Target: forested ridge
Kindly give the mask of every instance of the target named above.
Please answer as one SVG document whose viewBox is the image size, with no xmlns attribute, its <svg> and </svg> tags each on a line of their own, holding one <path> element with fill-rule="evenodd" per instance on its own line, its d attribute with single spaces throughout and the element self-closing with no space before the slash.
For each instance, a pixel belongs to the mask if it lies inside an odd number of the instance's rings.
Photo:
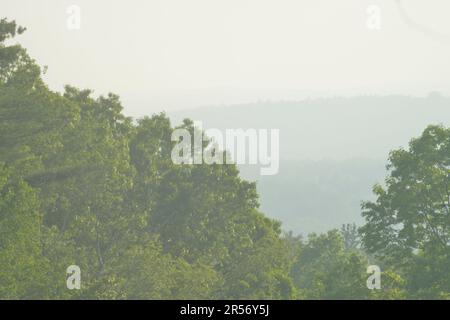
<svg viewBox="0 0 450 320">
<path fill-rule="evenodd" d="M 258 210 L 259 202 L 255 184 L 241 179 L 236 165 L 175 165 L 171 159 L 173 127 L 165 113 L 134 120 L 123 115 L 119 97 L 113 93 L 95 98 L 91 91 L 66 86 L 63 93 L 53 92 L 42 80 L 42 69 L 19 44 L 7 45 L 13 37 L 25 31 L 14 22 L 3 19 L 0 23 L 0 299 L 361 299 L 450 298 L 450 190 L 450 129 L 434 125 L 427 127 L 421 137 L 412 140 L 408 149 L 395 150 L 390 155 L 386 183 L 373 187 L 377 200 L 363 203 L 362 213 L 367 223 L 360 228 L 350 224 L 323 234 L 312 234 L 305 238 L 284 232 L 280 223 L 266 217 Z M 382 289 L 370 291 L 366 285 L 368 264 L 378 264 L 382 271 Z M 68 290 L 66 268 L 77 264 L 81 270 L 81 290 Z M 186 119 L 181 126 L 191 131 L 195 130 L 192 121 Z"/>
<path fill-rule="evenodd" d="M 425 96 L 379 95 L 368 95 L 347 97 L 319 98 L 291 101 L 269 101 L 246 104 L 218 106 L 213 105 L 168 113 L 172 123 L 179 124 L 185 117 L 202 122 L 204 128 L 218 128 L 223 131 L 229 128 L 276 128 L 280 130 L 280 169 L 278 174 L 271 176 L 261 176 L 257 166 L 239 166 L 240 176 L 251 181 L 256 180 L 262 211 L 268 216 L 283 222 L 283 228 L 297 233 L 324 232 L 350 222 L 360 225 L 365 221 L 361 215 L 361 200 L 374 200 L 370 186 L 384 179 L 386 172 L 385 166 L 388 155 L 391 150 L 407 145 L 411 137 L 419 136 L 429 124 L 439 124 L 450 125 L 450 98 L 433 91 Z"/>
</svg>

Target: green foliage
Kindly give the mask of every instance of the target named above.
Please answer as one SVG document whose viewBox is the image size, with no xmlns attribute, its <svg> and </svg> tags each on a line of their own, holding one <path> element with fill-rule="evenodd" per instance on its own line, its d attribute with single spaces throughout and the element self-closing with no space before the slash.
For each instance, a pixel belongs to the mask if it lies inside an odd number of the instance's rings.
<svg viewBox="0 0 450 320">
<path fill-rule="evenodd" d="M 8 46 L 0 44 L 0 117 L 1 205 L 0 298 L 154 299 L 219 298 L 237 297 L 290 298 L 294 292 L 288 276 L 289 260 L 280 235 L 280 226 L 257 212 L 258 202 L 255 184 L 242 180 L 236 166 L 175 166 L 170 157 L 173 144 L 171 140 L 172 126 L 164 114 L 142 119 L 135 123 L 123 115 L 119 97 L 114 94 L 93 98 L 91 90 L 80 90 L 67 85 L 63 95 L 50 91 L 40 78 L 41 70 L 19 45 Z M 73 264 L 80 266 L 82 273 L 81 290 L 71 291 L 65 288 L 66 268 Z M 4 20 L 0 23 L 0 42 L 22 32 L 15 23 Z M 193 131 L 192 122 L 186 120 L 183 126 Z"/>
<path fill-rule="evenodd" d="M 386 188 L 379 185 L 375 186 L 374 191 L 377 197 L 376 202 L 366 202 L 363 206 L 363 215 L 368 223 L 360 229 L 365 249 L 374 254 L 386 264 L 399 270 L 407 282 L 408 293 L 411 298 L 438 298 L 450 292 L 449 272 L 450 252 L 450 188 L 450 130 L 440 126 L 429 126 L 420 137 L 411 141 L 408 150 L 399 149 L 391 153 L 388 167 L 390 174 L 386 180 Z"/>
<path fill-rule="evenodd" d="M 381 276 L 382 282 L 381 286 L 381 290 L 373 290 L 370 294 L 370 299 L 381 300 L 396 300 L 405 299 L 408 297 L 406 289 L 406 281 L 399 275 L 391 270 L 387 270 L 389 271 L 382 272 Z"/>
<path fill-rule="evenodd" d="M 360 235 L 359 234 L 358 227 L 354 224 L 343 224 L 341 228 L 341 234 L 343 238 L 344 244 L 344 248 L 347 250 L 355 250 L 360 249 L 361 245 Z"/>
<path fill-rule="evenodd" d="M 0 253 L 0 297 L 16 299 L 21 298 L 36 298 L 40 290 L 39 283 L 42 279 L 44 275 L 43 269 L 45 262 L 41 257 L 40 252 L 40 236 L 41 216 L 38 210 L 38 200 L 34 192 L 22 181 L 13 181 L 13 180 L 4 164 L 0 163 L 0 228 L 1 232 Z"/>
<path fill-rule="evenodd" d="M 369 292 L 366 286 L 366 281 L 367 277 L 366 270 L 368 264 L 367 259 L 356 249 L 346 250 L 344 240 L 341 234 L 338 230 L 333 230 L 321 235 L 311 234 L 308 238 L 306 242 L 301 244 L 296 262 L 293 267 L 291 272 L 294 282 L 303 298 L 310 299 L 367 299 Z"/>
</svg>

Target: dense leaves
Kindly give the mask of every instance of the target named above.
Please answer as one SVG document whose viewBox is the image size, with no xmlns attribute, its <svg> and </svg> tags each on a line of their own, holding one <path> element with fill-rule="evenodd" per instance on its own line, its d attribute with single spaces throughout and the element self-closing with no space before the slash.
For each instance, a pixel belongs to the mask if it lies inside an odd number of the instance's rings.
<svg viewBox="0 0 450 320">
<path fill-rule="evenodd" d="M 450 172 L 450 130 L 440 126 L 429 126 L 420 137 L 410 142 L 409 150 L 396 150 L 391 153 L 388 167 L 390 174 L 386 180 L 386 186 L 375 185 L 374 191 L 377 196 L 377 201 L 364 203 L 363 208 L 363 214 L 368 222 L 361 229 L 365 248 L 371 253 L 376 255 L 386 264 L 396 267 L 406 278 L 408 289 L 411 297 L 440 298 L 448 295 L 450 291 Z"/>
<path fill-rule="evenodd" d="M 158 299 L 169 298 L 293 298 L 293 291 L 288 279 L 289 259 L 283 246 L 279 224 L 267 219 L 257 211 L 258 203 L 255 185 L 240 179 L 236 166 L 182 166 L 173 164 L 170 157 L 173 145 L 171 134 L 173 130 L 167 117 L 162 114 L 134 122 L 123 115 L 119 98 L 112 94 L 93 99 L 91 91 L 67 86 L 63 95 L 50 91 L 42 81 L 40 68 L 19 45 L 7 46 L 2 42 L 0 49 L 1 60 L 0 95 L 0 178 L 0 227 L 1 232 L 0 259 L 0 298 Z M 74 263 L 82 269 L 82 289 L 71 291 L 66 288 L 66 268 Z M 1 41 L 21 32 L 14 22 L 1 21 Z M 191 130 L 195 130 L 189 120 L 182 125 Z"/>
</svg>

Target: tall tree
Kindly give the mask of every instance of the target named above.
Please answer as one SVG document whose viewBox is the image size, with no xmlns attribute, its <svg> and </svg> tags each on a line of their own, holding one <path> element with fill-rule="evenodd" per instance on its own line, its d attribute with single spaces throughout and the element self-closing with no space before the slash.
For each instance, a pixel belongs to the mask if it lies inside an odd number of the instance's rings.
<svg viewBox="0 0 450 320">
<path fill-rule="evenodd" d="M 365 248 L 376 255 L 391 266 L 395 266 L 407 276 L 406 280 L 412 297 L 438 298 L 450 292 L 450 273 L 448 269 L 450 262 L 450 154 L 450 129 L 439 126 L 428 126 L 419 138 L 414 139 L 410 142 L 408 150 L 401 149 L 391 152 L 388 167 L 390 171 L 384 187 L 378 185 L 374 187 L 374 192 L 377 197 L 376 202 L 366 202 L 363 206 L 363 215 L 366 219 L 366 224 L 361 228 L 362 238 Z"/>
</svg>

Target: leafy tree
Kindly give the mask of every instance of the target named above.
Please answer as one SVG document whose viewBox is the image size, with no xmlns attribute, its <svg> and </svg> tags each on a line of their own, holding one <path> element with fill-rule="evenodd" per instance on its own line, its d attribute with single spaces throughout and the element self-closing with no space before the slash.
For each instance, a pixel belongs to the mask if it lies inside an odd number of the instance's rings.
<svg viewBox="0 0 450 320">
<path fill-rule="evenodd" d="M 379 300 L 397 300 L 406 299 L 408 296 L 406 289 L 406 281 L 400 275 L 395 272 L 391 270 L 388 270 L 381 273 L 381 289 L 372 290 L 370 293 L 370 299 Z"/>
<path fill-rule="evenodd" d="M 428 126 L 420 137 L 412 140 L 409 145 L 409 150 L 400 149 L 391 152 L 388 167 L 390 171 L 385 187 L 378 185 L 373 189 L 377 197 L 376 202 L 366 202 L 363 206 L 363 214 L 367 222 L 361 229 L 363 244 L 368 251 L 375 254 L 390 266 L 394 266 L 405 275 L 411 297 L 438 298 L 450 291 L 449 272 L 448 268 L 450 249 L 450 221 L 448 217 L 450 213 L 450 188 L 450 130 L 440 126 Z"/>
<path fill-rule="evenodd" d="M 367 275 L 366 270 L 368 263 L 366 258 L 357 250 L 346 250 L 343 238 L 338 230 L 332 230 L 325 234 L 319 235 L 311 234 L 301 248 L 296 261 L 291 272 L 294 282 L 302 297 L 306 299 L 367 299 L 369 294 L 366 284 Z"/>
<path fill-rule="evenodd" d="M 344 246 L 346 250 L 355 250 L 360 248 L 361 241 L 358 229 L 358 227 L 354 223 L 352 224 L 346 224 L 342 225 L 341 229 L 341 233 L 344 241 Z"/>
<path fill-rule="evenodd" d="M 1 275 L 11 292 L 8 297 L 33 297 L 47 298 L 136 299 L 231 297 L 290 298 L 295 293 L 288 276 L 290 259 L 285 249 L 279 224 L 257 212 L 258 202 L 255 184 L 242 180 L 235 165 L 204 165 L 186 166 L 174 165 L 171 158 L 173 128 L 164 114 L 138 120 L 136 124 L 123 115 L 119 97 L 113 94 L 94 98 L 91 91 L 67 86 L 63 95 L 50 91 L 41 78 L 41 69 L 19 45 L 6 46 L 3 41 L 25 30 L 3 19 L 0 24 L 0 160 L 5 169 L 2 224 L 9 230 L 7 237 L 17 237 L 17 243 L 24 243 L 24 248 L 13 253 L 11 245 L 2 247 L 2 264 L 14 259 L 20 266 Z M 80 266 L 82 273 L 82 290 L 70 292 L 65 288 L 66 267 L 73 264 Z M 24 267 L 37 271 L 18 287 L 12 290 Z M 186 120 L 181 126 L 194 132 L 192 121 Z M 30 193 L 29 199 L 25 200 L 21 193 Z M 35 289 L 35 280 L 42 285 Z"/>
<path fill-rule="evenodd" d="M 4 164 L 0 163 L 0 234 L 1 238 L 0 245 L 0 299 L 30 299 L 40 297 L 46 290 L 45 272 L 47 267 L 46 260 L 42 258 L 40 248 L 41 224 L 42 216 L 38 210 L 38 199 L 32 189 L 22 180 L 13 178 Z"/>
</svg>

